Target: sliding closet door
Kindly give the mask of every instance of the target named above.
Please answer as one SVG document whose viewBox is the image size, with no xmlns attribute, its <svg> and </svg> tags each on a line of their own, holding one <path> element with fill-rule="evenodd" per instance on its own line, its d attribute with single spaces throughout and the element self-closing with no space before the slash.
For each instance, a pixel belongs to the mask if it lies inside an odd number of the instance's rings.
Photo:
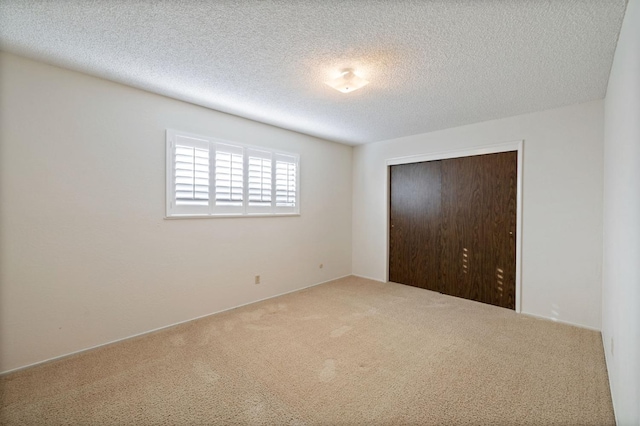
<svg viewBox="0 0 640 426">
<path fill-rule="evenodd" d="M 515 309 L 516 246 L 517 188 L 517 151 L 497 154 L 487 155 L 487 167 L 483 175 L 483 181 L 486 193 L 485 201 L 483 205 L 486 249 L 483 261 L 486 282 L 494 284 L 485 286 L 483 295 L 485 303 Z"/>
<path fill-rule="evenodd" d="M 439 162 L 423 162 L 394 166 L 390 167 L 390 196 L 389 267 L 390 281 L 438 291 L 439 287 L 439 251 L 441 184 L 440 180 L 441 172 Z"/>
<path fill-rule="evenodd" d="M 503 307 L 515 309 L 515 272 L 517 151 L 392 166 L 390 172 L 390 222 L 389 261 L 390 281 L 406 284 Z"/>
<path fill-rule="evenodd" d="M 442 207 L 441 240 L 442 249 L 441 268 L 441 292 L 452 295 L 508 308 L 515 309 L 515 257 L 517 152 L 501 153 L 441 160 Z"/>
</svg>

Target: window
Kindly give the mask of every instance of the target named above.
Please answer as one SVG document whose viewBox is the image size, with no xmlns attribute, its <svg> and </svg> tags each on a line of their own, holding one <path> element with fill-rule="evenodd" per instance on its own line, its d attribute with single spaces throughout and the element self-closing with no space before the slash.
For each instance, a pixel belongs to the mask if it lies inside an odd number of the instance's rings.
<svg viewBox="0 0 640 426">
<path fill-rule="evenodd" d="M 194 135 L 167 129 L 167 200 L 166 217 L 271 215 L 286 214 L 299 214 L 299 155 L 281 152 L 222 141 L 207 137 Z"/>
</svg>

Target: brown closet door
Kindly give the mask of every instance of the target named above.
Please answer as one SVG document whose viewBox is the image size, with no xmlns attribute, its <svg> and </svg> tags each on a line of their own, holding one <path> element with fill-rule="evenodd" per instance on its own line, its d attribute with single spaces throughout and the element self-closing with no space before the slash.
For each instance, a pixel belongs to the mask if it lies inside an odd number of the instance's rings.
<svg viewBox="0 0 640 426">
<path fill-rule="evenodd" d="M 439 236 L 440 230 L 441 177 L 440 162 L 424 162 L 392 166 L 390 168 L 390 206 L 389 277 L 390 281 L 438 291 L 439 287 L 439 255 L 440 247 Z"/>
<path fill-rule="evenodd" d="M 442 203 L 441 244 L 441 292 L 515 310 L 515 259 L 517 152 L 502 153 L 441 160 Z"/>
<path fill-rule="evenodd" d="M 411 285 L 515 310 L 515 260 L 517 151 L 420 163 L 392 166 L 390 180 L 390 226 L 389 261 L 390 281 Z"/>
</svg>

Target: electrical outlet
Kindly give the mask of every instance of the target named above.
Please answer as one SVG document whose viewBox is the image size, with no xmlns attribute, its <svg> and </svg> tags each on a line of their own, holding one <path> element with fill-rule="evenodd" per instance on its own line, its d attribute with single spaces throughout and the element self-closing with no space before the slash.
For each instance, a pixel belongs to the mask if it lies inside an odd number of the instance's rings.
<svg viewBox="0 0 640 426">
<path fill-rule="evenodd" d="M 321 263 L 319 266 L 320 270 L 321 269 L 323 268 L 323 264 Z"/>
<path fill-rule="evenodd" d="M 255 278 L 255 282 L 253 282 L 257 285 L 260 284 L 260 275 L 256 275 Z"/>
</svg>

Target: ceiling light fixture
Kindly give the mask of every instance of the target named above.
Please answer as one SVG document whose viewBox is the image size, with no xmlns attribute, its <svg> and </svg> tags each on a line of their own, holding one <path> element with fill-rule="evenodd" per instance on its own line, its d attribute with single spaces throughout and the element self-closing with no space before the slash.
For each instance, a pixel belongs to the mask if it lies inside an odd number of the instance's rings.
<svg viewBox="0 0 640 426">
<path fill-rule="evenodd" d="M 324 82 L 329 86 L 343 93 L 349 93 L 363 87 L 370 82 L 357 76 L 352 69 L 345 69 L 338 78 L 330 81 Z"/>
</svg>

